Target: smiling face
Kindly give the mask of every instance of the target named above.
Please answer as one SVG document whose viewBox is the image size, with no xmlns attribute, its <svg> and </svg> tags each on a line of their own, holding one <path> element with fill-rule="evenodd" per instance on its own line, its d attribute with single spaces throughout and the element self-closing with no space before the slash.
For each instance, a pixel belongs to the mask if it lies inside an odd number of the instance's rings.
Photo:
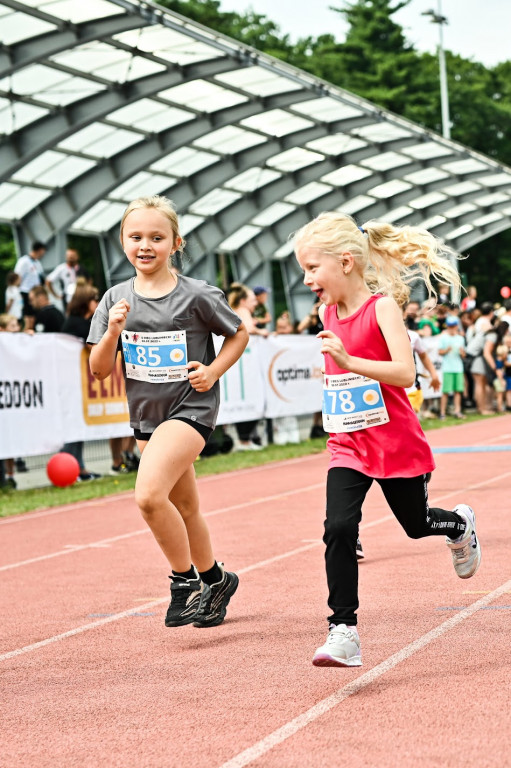
<svg viewBox="0 0 511 768">
<path fill-rule="evenodd" d="M 298 262 L 304 273 L 304 284 L 314 292 L 321 303 L 331 305 L 339 302 L 343 296 L 343 287 L 347 281 L 345 270 L 350 270 L 353 266 L 353 257 L 347 253 L 336 256 L 323 253 L 318 249 L 305 246 L 298 250 L 296 256 Z"/>
<path fill-rule="evenodd" d="M 138 208 L 131 211 L 124 220 L 122 234 L 122 244 L 128 259 L 138 272 L 149 274 L 157 272 L 161 269 L 167 270 L 169 257 L 180 244 L 179 239 L 174 237 L 170 221 L 163 213 L 153 208 Z"/>
</svg>

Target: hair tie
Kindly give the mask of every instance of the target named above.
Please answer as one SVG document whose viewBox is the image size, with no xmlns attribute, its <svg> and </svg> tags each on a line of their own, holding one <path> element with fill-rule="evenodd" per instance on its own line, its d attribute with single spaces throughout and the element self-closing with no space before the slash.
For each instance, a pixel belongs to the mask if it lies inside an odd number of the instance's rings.
<svg viewBox="0 0 511 768">
<path fill-rule="evenodd" d="M 357 228 L 361 231 L 361 233 L 365 235 L 367 234 L 363 227 L 358 226 L 360 227 Z"/>
</svg>

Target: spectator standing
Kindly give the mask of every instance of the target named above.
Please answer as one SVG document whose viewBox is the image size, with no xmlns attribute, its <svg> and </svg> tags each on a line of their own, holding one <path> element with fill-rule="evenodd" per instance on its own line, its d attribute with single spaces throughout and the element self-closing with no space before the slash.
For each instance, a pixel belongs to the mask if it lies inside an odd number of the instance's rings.
<svg viewBox="0 0 511 768">
<path fill-rule="evenodd" d="M 48 292 L 44 286 L 40 285 L 33 288 L 29 294 L 29 300 L 32 306 L 34 314 L 33 318 L 34 322 L 34 330 L 37 332 L 60 332 L 64 324 L 65 318 L 61 311 L 50 302 Z"/>
<path fill-rule="evenodd" d="M 487 384 L 486 369 L 483 352 L 486 342 L 486 333 L 493 330 L 493 325 L 492 321 L 494 314 L 493 305 L 489 302 L 484 302 L 478 310 L 474 310 L 473 314 L 478 311 L 480 315 L 475 322 L 469 339 L 466 345 L 466 355 L 469 359 L 470 366 L 469 370 L 474 382 L 474 397 L 478 413 L 482 415 L 489 415 L 493 413 L 488 407 L 487 402 L 488 395 L 487 390 Z"/>
<path fill-rule="evenodd" d="M 14 477 L 15 469 L 19 472 L 24 472 L 28 470 L 23 459 L 18 459 L 11 458 L 3 460 L 3 469 L 4 475 L 1 485 L 16 490 L 17 484 Z M 17 317 L 11 314 L 4 313 L 0 315 L 0 332 L 16 333 L 20 332 L 20 325 Z"/>
<path fill-rule="evenodd" d="M 319 316 L 319 308 L 322 302 L 316 301 L 313 306 L 310 313 L 303 318 L 298 325 L 297 332 L 301 333 L 305 332 L 310 335 L 317 335 L 323 328 L 323 324 Z"/>
<path fill-rule="evenodd" d="M 248 287 L 240 283 L 233 283 L 230 287 L 228 295 L 228 302 L 230 307 L 241 319 L 243 324 L 250 335 L 260 335 L 266 337 L 270 334 L 266 328 L 258 328 L 254 318 L 253 313 L 257 303 L 255 293 Z M 236 423 L 235 426 L 238 437 L 238 444 L 237 449 L 243 451 L 256 450 L 261 450 L 261 440 L 257 433 L 257 421 L 252 420 L 250 421 Z"/>
<path fill-rule="evenodd" d="M 5 313 L 15 317 L 21 325 L 23 317 L 23 300 L 20 289 L 21 280 L 20 275 L 13 271 L 7 273 L 6 280 L 5 303 Z"/>
<path fill-rule="evenodd" d="M 418 322 L 420 311 L 420 305 L 418 301 L 410 300 L 406 305 L 404 309 L 404 319 L 405 325 L 408 330 L 417 331 L 418 329 Z"/>
<path fill-rule="evenodd" d="M 68 248 L 65 255 L 65 262 L 57 266 L 46 278 L 46 286 L 49 292 L 57 299 L 61 301 L 64 309 L 66 308 L 75 290 L 77 278 L 82 277 L 88 278 L 88 275 L 79 263 L 80 257 L 79 252 L 73 248 Z"/>
<path fill-rule="evenodd" d="M 99 297 L 97 289 L 91 286 L 86 286 L 77 290 L 71 300 L 68 307 L 68 314 L 62 325 L 61 332 L 80 338 L 85 343 L 90 330 L 91 319 L 98 305 Z M 60 451 L 73 455 L 77 459 L 79 466 L 79 473 L 78 480 L 82 482 L 99 478 L 99 474 L 88 471 L 85 467 L 83 456 L 84 441 L 67 442 Z"/>
<path fill-rule="evenodd" d="M 267 329 L 267 326 L 271 323 L 272 319 L 271 315 L 269 312 L 266 304 L 268 296 L 269 289 L 262 286 L 256 286 L 253 290 L 257 302 L 256 304 L 253 313 L 257 327 L 261 329 Z"/>
<path fill-rule="evenodd" d="M 277 318 L 275 326 L 275 334 L 279 335 L 282 334 L 295 334 L 295 327 L 290 317 L 289 311 L 286 310 Z"/>
<path fill-rule="evenodd" d="M 475 309 L 477 300 L 477 288 L 472 285 L 467 287 L 467 294 L 462 300 L 460 305 L 461 311 L 470 311 Z"/>
<path fill-rule="evenodd" d="M 449 305 L 451 300 L 450 295 L 450 288 L 448 284 L 442 283 L 438 283 L 438 302 L 441 304 Z"/>
<path fill-rule="evenodd" d="M 297 327 L 297 333 L 305 333 L 316 336 L 324 327 L 319 315 L 319 309 L 321 305 L 321 301 L 316 301 L 313 306 L 310 313 L 301 320 Z M 322 419 L 322 411 L 313 413 L 313 420 L 310 433 L 310 439 L 321 438 L 325 438 L 326 434 L 323 428 Z"/>
<path fill-rule="evenodd" d="M 445 420 L 448 397 L 452 394 L 454 398 L 455 417 L 459 419 L 465 418 L 462 412 L 462 397 L 465 387 L 463 363 L 463 358 L 465 354 L 465 343 L 464 338 L 459 331 L 459 322 L 457 317 L 451 315 L 446 318 L 446 330 L 440 337 L 438 343 L 438 352 L 442 359 L 442 392 L 440 410 L 440 418 Z"/>
<path fill-rule="evenodd" d="M 30 254 L 21 256 L 16 263 L 14 270 L 20 277 L 20 283 L 19 288 L 22 296 L 23 304 L 24 330 L 34 330 L 34 310 L 29 299 L 29 293 L 34 287 L 44 285 L 44 272 L 40 260 L 44 255 L 46 251 L 46 247 L 41 241 L 34 241 Z"/>
</svg>

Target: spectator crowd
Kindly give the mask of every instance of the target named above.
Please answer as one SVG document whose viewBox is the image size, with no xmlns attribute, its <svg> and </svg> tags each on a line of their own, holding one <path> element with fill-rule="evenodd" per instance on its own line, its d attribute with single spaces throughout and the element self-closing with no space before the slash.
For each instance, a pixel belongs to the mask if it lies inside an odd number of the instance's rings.
<svg viewBox="0 0 511 768">
<path fill-rule="evenodd" d="M 417 366 L 417 379 L 409 394 L 410 402 L 421 418 L 446 418 L 449 414 L 462 420 L 468 411 L 488 415 L 511 410 L 511 297 L 500 304 L 478 299 L 477 289 L 470 285 L 460 304 L 452 303 L 446 286 L 437 285 L 437 298 L 421 302 L 411 299 L 404 308 L 403 317 L 410 336 Z M 85 340 L 100 293 L 80 263 L 80 254 L 75 248 L 68 248 L 63 262 L 45 276 L 41 263 L 46 249 L 43 243 L 36 241 L 28 254 L 19 258 L 13 271 L 7 273 L 4 310 L 0 317 L 0 332 L 24 332 L 29 334 L 53 332 L 69 333 Z M 283 310 L 274 320 L 268 306 L 269 288 L 233 283 L 227 293 L 230 306 L 242 319 L 251 334 L 266 337 L 272 334 L 316 334 L 323 329 L 318 313 L 319 302 L 314 302 L 309 312 L 303 318 L 293 318 L 289 310 Z M 112 474 L 123 474 L 137 469 L 138 461 L 134 439 L 111 439 Z M 255 421 L 235 424 L 238 439 L 235 448 L 239 450 L 261 450 L 262 440 Z M 15 473 L 28 470 L 22 458 L 3 460 L 3 486 L 16 488 Z M 76 456 L 80 465 L 80 481 L 91 480 L 100 476 L 86 470 L 83 459 L 83 443 L 68 443 L 62 448 Z M 320 411 L 313 415 L 310 437 L 324 437 Z M 222 433 L 222 442 L 229 439 Z M 204 455 L 211 455 L 206 446 Z"/>
</svg>

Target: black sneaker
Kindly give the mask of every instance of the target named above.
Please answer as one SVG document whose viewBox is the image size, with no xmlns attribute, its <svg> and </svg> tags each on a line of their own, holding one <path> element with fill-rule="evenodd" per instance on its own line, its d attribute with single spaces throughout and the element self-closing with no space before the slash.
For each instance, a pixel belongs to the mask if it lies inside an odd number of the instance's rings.
<svg viewBox="0 0 511 768">
<path fill-rule="evenodd" d="M 209 598 L 211 593 L 210 588 L 202 582 L 196 570 L 197 576 L 195 579 L 188 579 L 178 576 L 170 575 L 171 583 L 171 601 L 165 619 L 165 627 L 171 627 L 183 626 L 193 622 L 203 613 L 205 605 Z"/>
<path fill-rule="evenodd" d="M 224 571 L 223 564 L 219 563 L 220 570 L 222 571 L 222 580 L 210 586 L 211 593 L 205 605 L 202 615 L 194 622 L 194 626 L 200 628 L 217 626 L 222 623 L 225 617 L 227 607 L 232 596 L 237 590 L 239 582 L 239 578 L 235 573 Z"/>
<path fill-rule="evenodd" d="M 135 454 L 128 452 L 123 452 L 123 463 L 127 468 L 129 472 L 137 471 L 139 466 L 140 460 Z"/>
<path fill-rule="evenodd" d="M 364 552 L 363 551 L 361 542 L 360 538 L 357 539 L 356 548 L 356 554 L 357 560 L 360 560 L 365 558 Z"/>
</svg>

